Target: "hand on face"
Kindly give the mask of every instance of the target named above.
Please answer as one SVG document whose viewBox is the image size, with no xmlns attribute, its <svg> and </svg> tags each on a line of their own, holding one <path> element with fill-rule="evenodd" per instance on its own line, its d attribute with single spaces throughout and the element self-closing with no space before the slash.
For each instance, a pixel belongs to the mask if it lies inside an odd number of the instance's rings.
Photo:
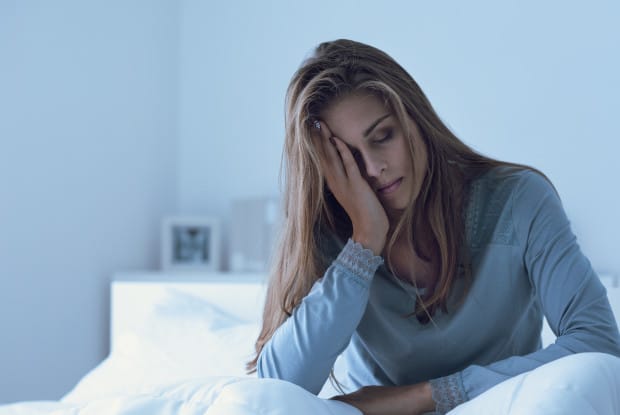
<svg viewBox="0 0 620 415">
<path fill-rule="evenodd" d="M 353 155 L 345 143 L 338 138 L 333 136 L 329 128 L 325 122 L 318 122 L 313 129 L 314 138 L 318 143 L 317 147 L 320 153 L 321 165 L 329 188 L 337 200 L 347 213 L 353 225 L 353 232 L 352 239 L 373 251 L 375 255 L 380 255 L 384 247 L 389 226 L 387 214 L 371 187 L 363 177 Z"/>
</svg>

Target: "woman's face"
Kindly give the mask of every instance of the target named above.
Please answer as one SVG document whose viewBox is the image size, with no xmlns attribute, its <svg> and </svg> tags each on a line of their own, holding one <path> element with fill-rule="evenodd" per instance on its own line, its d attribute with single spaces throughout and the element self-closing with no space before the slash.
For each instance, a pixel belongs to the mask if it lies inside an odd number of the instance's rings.
<svg viewBox="0 0 620 415">
<path fill-rule="evenodd" d="M 383 101 L 369 93 L 353 93 L 340 98 L 326 108 L 321 117 L 333 134 L 346 143 L 356 159 L 361 172 L 379 199 L 390 218 L 395 219 L 418 196 L 427 168 L 427 148 L 414 121 L 410 121 L 410 127 L 414 149 L 414 156 L 412 160 L 405 135 L 397 119 Z"/>
</svg>

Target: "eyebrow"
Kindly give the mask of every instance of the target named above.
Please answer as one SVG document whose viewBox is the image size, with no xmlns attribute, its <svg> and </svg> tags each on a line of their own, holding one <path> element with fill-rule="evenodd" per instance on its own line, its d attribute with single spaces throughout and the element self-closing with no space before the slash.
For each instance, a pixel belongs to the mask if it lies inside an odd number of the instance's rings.
<svg viewBox="0 0 620 415">
<path fill-rule="evenodd" d="M 380 117 L 369 126 L 363 133 L 364 137 L 366 137 L 375 129 L 378 124 L 386 118 L 390 116 L 391 116 L 391 112 Z"/>
</svg>

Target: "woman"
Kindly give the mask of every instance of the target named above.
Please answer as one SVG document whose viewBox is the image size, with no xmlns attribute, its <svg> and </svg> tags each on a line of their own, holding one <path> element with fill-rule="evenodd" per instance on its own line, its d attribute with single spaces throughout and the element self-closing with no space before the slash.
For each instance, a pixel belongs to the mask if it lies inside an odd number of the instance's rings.
<svg viewBox="0 0 620 415">
<path fill-rule="evenodd" d="M 366 414 L 445 412 L 507 379 L 572 353 L 591 351 L 620 355 L 620 336 L 603 287 L 576 242 L 555 190 L 541 173 L 529 167 L 495 160 L 478 154 L 454 136 L 441 121 L 416 83 L 402 67 L 380 50 L 348 39 L 322 43 L 295 74 L 287 92 L 285 159 L 285 221 L 267 296 L 262 330 L 256 344 L 257 357 L 248 365 L 261 376 L 285 379 L 317 394 L 331 372 L 336 358 L 344 350 L 348 371 L 347 388 L 356 392 L 336 397 L 361 409 Z M 540 333 L 544 313 L 557 337 L 555 344 L 541 350 Z"/>
</svg>

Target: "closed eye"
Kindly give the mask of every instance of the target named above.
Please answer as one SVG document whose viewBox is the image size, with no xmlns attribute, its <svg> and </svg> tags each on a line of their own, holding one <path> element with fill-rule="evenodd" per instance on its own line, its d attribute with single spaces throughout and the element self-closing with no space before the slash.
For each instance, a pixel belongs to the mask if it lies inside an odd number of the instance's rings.
<svg viewBox="0 0 620 415">
<path fill-rule="evenodd" d="M 381 143 L 385 142 L 389 140 L 393 137 L 393 131 L 391 130 L 389 130 L 384 136 L 378 139 L 374 140 L 374 143 Z"/>
</svg>

